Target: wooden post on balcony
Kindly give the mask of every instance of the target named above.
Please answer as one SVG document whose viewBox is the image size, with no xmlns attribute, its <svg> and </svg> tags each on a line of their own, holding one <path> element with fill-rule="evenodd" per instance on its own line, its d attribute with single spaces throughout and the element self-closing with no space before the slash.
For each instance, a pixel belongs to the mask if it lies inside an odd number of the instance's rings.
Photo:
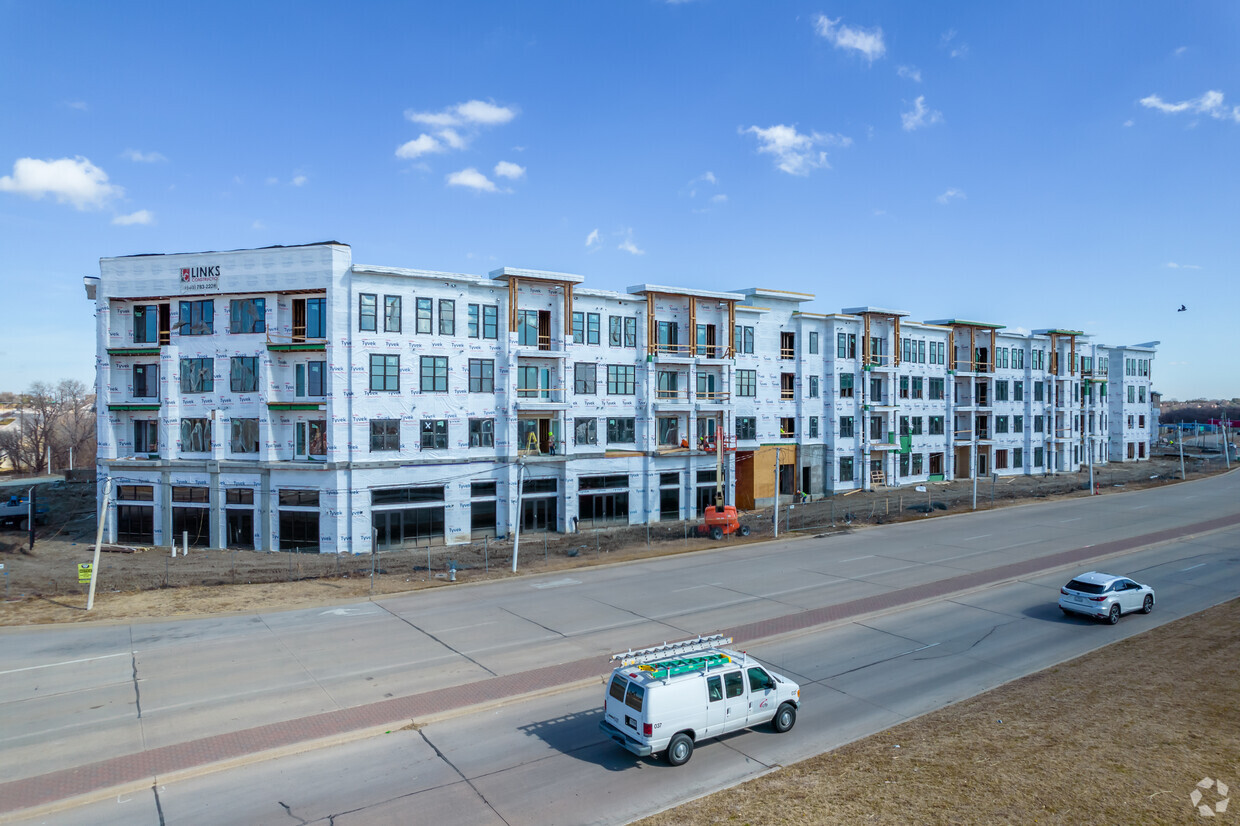
<svg viewBox="0 0 1240 826">
<path fill-rule="evenodd" d="M 990 343 L 988 365 L 987 372 L 993 373 L 997 354 L 997 329 L 992 327 L 990 331 Z"/>
<path fill-rule="evenodd" d="M 697 299 L 692 296 L 687 296 L 689 303 L 689 322 L 690 348 L 689 352 L 691 356 L 697 355 L 696 312 Z"/>
<path fill-rule="evenodd" d="M 573 292 L 573 286 L 572 282 L 564 282 L 564 288 L 565 292 L 563 329 L 567 332 L 564 337 L 566 341 L 572 337 Z"/>
<path fill-rule="evenodd" d="M 647 292 L 647 330 L 648 336 L 647 351 L 647 355 L 653 353 L 655 349 L 657 341 L 657 330 L 655 322 L 655 294 L 652 292 Z"/>
<path fill-rule="evenodd" d="M 514 276 L 509 276 L 508 290 L 509 294 L 509 333 L 517 330 L 517 322 L 518 302 L 517 300 L 519 285 L 518 279 Z"/>
<path fill-rule="evenodd" d="M 869 314 L 863 314 L 863 330 L 862 353 L 862 362 L 863 368 L 869 365 L 871 361 L 870 348 L 870 319 Z"/>
<path fill-rule="evenodd" d="M 731 357 L 735 357 L 735 333 L 736 325 L 735 300 L 730 300 L 727 302 L 728 314 L 728 329 L 726 334 L 730 343 L 727 347 L 727 352 L 731 353 Z"/>
<path fill-rule="evenodd" d="M 1075 346 L 1075 334 L 1070 337 L 1070 353 L 1069 368 L 1070 376 L 1075 374 L 1076 359 Z"/>
<path fill-rule="evenodd" d="M 976 338 L 975 336 L 976 328 L 970 325 L 969 328 L 969 342 L 970 340 L 969 354 L 970 372 L 977 372 L 976 346 Z"/>
<path fill-rule="evenodd" d="M 894 335 L 895 339 L 894 344 L 894 353 L 893 362 L 895 366 L 900 366 L 902 356 L 900 332 L 900 316 L 893 316 L 894 324 Z"/>
</svg>

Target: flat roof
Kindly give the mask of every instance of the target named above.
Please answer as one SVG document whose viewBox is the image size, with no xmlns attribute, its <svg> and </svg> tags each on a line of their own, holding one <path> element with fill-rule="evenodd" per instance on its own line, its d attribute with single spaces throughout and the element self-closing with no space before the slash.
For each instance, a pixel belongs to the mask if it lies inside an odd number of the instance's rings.
<svg viewBox="0 0 1240 826">
<path fill-rule="evenodd" d="M 273 245 L 255 248 L 241 248 L 230 250 L 208 250 L 172 253 L 143 253 L 120 256 L 104 257 L 99 260 L 115 260 L 136 257 L 151 257 L 185 255 L 197 255 L 227 253 L 243 253 L 264 250 L 271 250 L 292 249 L 322 246 L 335 246 L 349 248 L 348 244 L 335 241 L 325 241 L 305 244 L 279 245 Z"/>
<path fill-rule="evenodd" d="M 991 323 L 978 321 L 959 319 L 940 319 L 936 320 L 927 320 L 923 323 L 940 326 L 969 326 L 990 329 L 1004 329 L 1006 325 L 1002 325 Z"/>
<path fill-rule="evenodd" d="M 767 298 L 776 300 L 802 302 L 812 300 L 817 296 L 813 294 L 756 287 L 742 289 L 735 291 L 743 296 L 754 298 Z"/>
<path fill-rule="evenodd" d="M 549 281 L 564 283 L 580 283 L 584 281 L 584 276 L 558 272 L 505 267 L 489 272 L 490 277 L 497 280 L 515 277 L 519 279 Z"/>
<path fill-rule="evenodd" d="M 726 301 L 741 301 L 746 297 L 740 293 L 730 292 L 714 291 L 650 284 L 639 284 L 628 287 L 627 291 L 631 294 L 639 294 L 652 293 L 668 295 L 679 295 Z"/>
<path fill-rule="evenodd" d="M 1045 328 L 1043 329 L 1034 330 L 1035 333 L 1045 335 L 1058 335 L 1081 336 L 1088 335 L 1082 331 L 1051 328 Z"/>
<path fill-rule="evenodd" d="M 853 315 L 876 314 L 887 316 L 903 317 L 910 314 L 904 311 L 866 306 L 862 307 L 845 308 L 840 311 L 846 314 Z"/>
<path fill-rule="evenodd" d="M 444 279 L 460 281 L 466 281 L 478 284 L 489 284 L 489 279 L 481 276 L 459 273 L 403 268 L 361 265 L 354 264 L 352 268 L 355 273 L 375 274 L 439 280 Z"/>
</svg>

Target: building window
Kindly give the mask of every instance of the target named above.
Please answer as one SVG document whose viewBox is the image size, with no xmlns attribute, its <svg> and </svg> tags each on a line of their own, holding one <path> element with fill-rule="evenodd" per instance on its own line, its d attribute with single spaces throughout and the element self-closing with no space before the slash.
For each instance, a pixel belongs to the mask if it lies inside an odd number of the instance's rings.
<svg viewBox="0 0 1240 826">
<path fill-rule="evenodd" d="M 158 392 L 159 364 L 134 364 L 133 369 L 132 390 L 134 398 L 158 398 Z"/>
<path fill-rule="evenodd" d="M 675 353 L 679 352 L 678 336 L 678 323 L 670 321 L 659 321 L 656 328 L 657 332 L 656 337 L 657 345 L 659 352 L 671 353 Z"/>
<path fill-rule="evenodd" d="M 592 345 L 598 345 L 600 342 L 600 314 L 596 313 L 587 313 L 587 325 L 586 329 L 587 339 L 587 344 Z"/>
<path fill-rule="evenodd" d="M 844 359 L 856 359 L 856 334 L 850 334 L 841 332 L 837 334 L 837 358 Z"/>
<path fill-rule="evenodd" d="M 158 332 L 158 305 L 136 305 L 133 309 L 133 342 L 138 343 L 160 343 Z"/>
<path fill-rule="evenodd" d="M 940 378 L 929 378 L 929 398 L 932 400 L 944 400 L 944 387 L 945 389 L 944 379 Z"/>
<path fill-rule="evenodd" d="M 307 339 L 322 339 L 326 337 L 326 327 L 325 298 L 293 299 L 293 341 L 303 341 Z"/>
<path fill-rule="evenodd" d="M 912 475 L 921 475 L 923 472 L 923 454 L 919 453 L 914 453 L 912 456 Z"/>
<path fill-rule="evenodd" d="M 326 420 L 311 420 L 296 423 L 296 439 L 295 456 L 300 457 L 326 457 L 327 443 Z"/>
<path fill-rule="evenodd" d="M 401 332 L 402 326 L 401 303 L 401 296 L 384 295 L 384 332 Z"/>
<path fill-rule="evenodd" d="M 657 417 L 658 444 L 666 446 L 675 446 L 679 444 L 680 440 L 678 426 L 678 417 Z"/>
<path fill-rule="evenodd" d="M 919 363 L 926 363 L 926 342 L 920 339 L 917 343 L 918 356 L 917 361 Z"/>
<path fill-rule="evenodd" d="M 795 358 L 795 333 L 791 332 L 781 332 L 780 337 L 780 356 L 782 360 L 789 360 Z"/>
<path fill-rule="evenodd" d="M 494 360 L 469 359 L 469 393 L 494 393 Z"/>
<path fill-rule="evenodd" d="M 261 333 L 265 332 L 265 298 L 251 298 L 249 299 L 231 299 L 230 304 L 230 333 L 238 334 Z"/>
<path fill-rule="evenodd" d="M 482 308 L 483 313 L 482 336 L 485 339 L 498 339 L 498 306 L 494 305 L 484 305 Z"/>
<path fill-rule="evenodd" d="M 997 380 L 994 385 L 996 401 L 1004 402 L 1008 401 L 1008 382 L 1005 380 Z"/>
<path fill-rule="evenodd" d="M 1040 415 L 1033 416 L 1034 432 L 1038 433 L 1042 433 L 1044 429 L 1044 417 Z"/>
<path fill-rule="evenodd" d="M 1038 382 L 1033 382 L 1034 400 L 1036 402 L 1040 402 L 1044 401 L 1044 395 L 1043 382 Z"/>
<path fill-rule="evenodd" d="M 850 438 L 855 436 L 855 430 L 854 417 L 850 416 L 841 416 L 839 420 L 840 438 Z"/>
<path fill-rule="evenodd" d="M 607 365 L 607 391 L 609 395 L 635 395 L 635 367 L 622 365 Z"/>
<path fill-rule="evenodd" d="M 233 356 L 231 360 L 230 371 L 230 391 L 235 392 L 257 392 L 257 375 L 258 361 L 257 357 Z"/>
<path fill-rule="evenodd" d="M 416 298 L 416 334 L 433 334 L 433 303 L 431 298 Z"/>
<path fill-rule="evenodd" d="M 143 420 L 139 419 L 133 421 L 134 442 L 133 447 L 134 453 L 155 454 L 159 452 L 158 439 L 158 420 Z"/>
<path fill-rule="evenodd" d="M 399 371 L 400 355 L 375 355 L 371 354 L 370 359 L 370 391 L 399 391 Z"/>
<path fill-rule="evenodd" d="M 745 397 L 752 397 L 756 396 L 756 370 L 748 370 L 742 369 L 736 371 L 737 388 L 738 396 Z"/>
<path fill-rule="evenodd" d="M 909 399 L 909 376 L 899 376 L 899 397 L 903 399 Z"/>
<path fill-rule="evenodd" d="M 808 438 L 815 439 L 819 437 L 819 417 L 815 416 L 810 416 L 808 422 Z"/>
<path fill-rule="evenodd" d="M 1019 402 L 1023 400 L 1024 395 L 1023 390 L 1023 381 L 1013 381 L 1013 401 Z M 1013 351 L 1015 354 L 1021 351 Z"/>
<path fill-rule="evenodd" d="M 320 397 L 325 395 L 325 385 L 326 361 L 315 361 L 295 365 L 295 393 L 297 397 Z"/>
<path fill-rule="evenodd" d="M 574 421 L 574 437 L 576 445 L 597 445 L 597 419 L 592 417 L 590 418 L 576 418 Z"/>
<path fill-rule="evenodd" d="M 439 419 L 422 419 L 421 424 L 421 449 L 446 449 L 448 445 L 448 425 L 447 420 Z"/>
<path fill-rule="evenodd" d="M 734 350 L 735 354 L 754 354 L 754 328 L 750 326 L 746 326 L 736 325 L 734 332 Z"/>
<path fill-rule="evenodd" d="M 480 310 L 478 304 L 467 304 L 467 337 L 474 338 L 480 338 Z"/>
<path fill-rule="evenodd" d="M 1008 433 L 1008 416 L 996 416 L 995 423 L 995 427 L 996 433 Z"/>
<path fill-rule="evenodd" d="M 1033 463 L 1033 467 L 1039 468 L 1043 466 L 1044 449 L 1041 447 L 1035 447 L 1034 450 Z"/>
<path fill-rule="evenodd" d="M 206 453 L 211 451 L 212 447 L 211 420 L 207 418 L 181 418 L 181 441 L 180 448 L 182 452 L 195 453 Z"/>
<path fill-rule="evenodd" d="M 1012 420 L 1014 433 L 1023 433 L 1023 416 L 1019 415 L 1015 415 Z"/>
<path fill-rule="evenodd" d="M 572 327 L 572 339 L 575 344 L 585 344 L 585 327 L 584 312 L 573 312 L 571 317 Z"/>
<path fill-rule="evenodd" d="M 816 332 L 808 332 L 808 350 L 809 354 L 814 355 L 818 354 L 819 350 L 819 334 Z"/>
<path fill-rule="evenodd" d="M 613 347 L 620 347 L 623 343 L 623 318 L 618 316 L 609 316 L 609 345 Z"/>
<path fill-rule="evenodd" d="M 213 392 L 213 358 L 190 358 L 180 360 L 180 389 L 183 394 L 194 393 L 206 393 Z"/>
<path fill-rule="evenodd" d="M 736 436 L 737 440 L 756 440 L 757 436 L 756 417 L 736 417 Z"/>
<path fill-rule="evenodd" d="M 455 336 L 455 304 L 454 300 L 444 299 L 439 299 L 439 334 L 445 336 Z"/>
<path fill-rule="evenodd" d="M 780 376 L 780 382 L 781 400 L 791 400 L 795 399 L 795 374 L 789 373 L 782 373 Z"/>
<path fill-rule="evenodd" d="M 910 465 L 910 454 L 899 454 L 899 477 L 906 477 L 910 475 L 909 469 Z"/>
<path fill-rule="evenodd" d="M 377 331 L 377 295 L 363 293 L 359 295 L 359 310 L 358 321 L 359 331 L 368 331 L 373 332 Z"/>
<path fill-rule="evenodd" d="M 494 418 L 470 418 L 468 422 L 470 447 L 494 447 Z"/>
<path fill-rule="evenodd" d="M 819 376 L 809 376 L 809 398 L 819 398 Z"/>
<path fill-rule="evenodd" d="M 448 357 L 434 356 L 421 356 L 420 361 L 421 374 L 420 389 L 423 393 L 439 392 L 446 393 L 448 389 Z"/>
<path fill-rule="evenodd" d="M 235 454 L 255 454 L 259 452 L 259 420 L 255 418 L 232 418 L 231 423 L 231 451 Z"/>
<path fill-rule="evenodd" d="M 839 394 L 841 398 L 854 398 L 854 390 L 855 374 L 851 373 L 841 373 L 839 376 Z"/>
<path fill-rule="evenodd" d="M 1023 469 L 1023 448 L 1014 448 L 1012 451 L 1012 466 L 1016 469 Z M 1013 350 L 1013 355 L 1017 354 L 1021 351 Z"/>
<path fill-rule="evenodd" d="M 922 435 L 923 419 L 921 416 L 913 416 L 910 421 L 911 423 L 910 434 L 914 436 Z"/>
<path fill-rule="evenodd" d="M 517 324 L 518 328 L 518 344 L 522 346 L 539 347 L 539 312 L 535 310 L 518 310 Z"/>
<path fill-rule="evenodd" d="M 839 462 L 839 482 L 851 482 L 854 478 L 854 461 L 853 457 L 840 457 Z"/>
<path fill-rule="evenodd" d="M 370 451 L 400 451 L 400 421 L 396 419 L 383 419 L 379 420 L 371 419 L 370 424 Z"/>
<path fill-rule="evenodd" d="M 213 335 L 213 300 L 198 300 L 196 301 L 179 301 L 179 334 L 183 336 Z"/>
<path fill-rule="evenodd" d="M 929 416 L 928 429 L 929 435 L 944 435 L 944 416 Z"/>
<path fill-rule="evenodd" d="M 634 317 L 625 317 L 624 322 L 624 346 L 629 347 L 637 347 L 637 319 Z"/>
<path fill-rule="evenodd" d="M 574 393 L 581 395 L 596 395 L 596 385 L 597 365 L 592 363 L 575 363 L 574 368 Z"/>
<path fill-rule="evenodd" d="M 635 419 L 631 418 L 607 418 L 607 443 L 635 443 Z"/>
<path fill-rule="evenodd" d="M 780 417 L 780 438 L 793 438 L 796 434 L 796 419 L 793 417 Z"/>
</svg>

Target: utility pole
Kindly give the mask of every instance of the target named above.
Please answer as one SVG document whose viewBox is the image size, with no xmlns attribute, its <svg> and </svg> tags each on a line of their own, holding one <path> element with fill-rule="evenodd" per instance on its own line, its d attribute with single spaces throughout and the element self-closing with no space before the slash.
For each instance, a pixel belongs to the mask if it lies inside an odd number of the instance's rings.
<svg viewBox="0 0 1240 826">
<path fill-rule="evenodd" d="M 514 542 L 512 562 L 512 571 L 514 574 L 517 570 L 520 531 L 523 518 L 522 501 L 523 489 L 523 473 L 525 469 L 525 465 L 523 461 L 519 465 L 517 476 L 517 482 L 518 492 L 516 514 L 516 526 L 514 536 Z"/>
<path fill-rule="evenodd" d="M 1181 480 L 1184 480 L 1185 476 L 1185 472 L 1183 450 L 1183 424 L 1181 421 L 1180 425 L 1178 442 L 1179 446 L 1179 452 L 1181 475 Z"/>
<path fill-rule="evenodd" d="M 99 520 L 88 592 L 87 611 L 92 610 L 98 575 L 102 538 L 104 533 L 113 481 L 109 475 L 105 481 L 102 509 L 99 514 Z"/>
<path fill-rule="evenodd" d="M 774 527 L 774 537 L 778 538 L 778 517 L 779 497 L 780 493 L 779 488 L 780 466 L 780 449 L 777 445 L 775 453 L 776 460 L 774 478 L 775 483 L 774 494 L 774 515 L 773 519 Z"/>
</svg>

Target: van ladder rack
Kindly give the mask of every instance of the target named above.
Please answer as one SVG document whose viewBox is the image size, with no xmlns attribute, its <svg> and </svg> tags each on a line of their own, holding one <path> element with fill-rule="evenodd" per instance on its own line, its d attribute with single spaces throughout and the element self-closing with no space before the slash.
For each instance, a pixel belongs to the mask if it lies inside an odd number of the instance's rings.
<svg viewBox="0 0 1240 826">
<path fill-rule="evenodd" d="M 610 660 L 618 660 L 625 666 L 683 657 L 687 655 L 707 651 L 733 642 L 732 638 L 719 635 L 705 637 L 699 636 L 697 638 L 673 643 L 668 643 L 635 651 L 613 654 Z"/>
</svg>

